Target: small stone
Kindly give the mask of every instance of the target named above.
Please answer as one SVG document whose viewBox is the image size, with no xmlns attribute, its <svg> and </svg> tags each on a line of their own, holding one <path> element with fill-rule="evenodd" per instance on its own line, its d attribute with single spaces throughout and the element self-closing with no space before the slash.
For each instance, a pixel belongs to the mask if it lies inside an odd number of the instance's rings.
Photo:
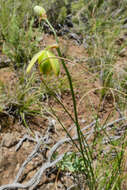
<svg viewBox="0 0 127 190">
<path fill-rule="evenodd" d="M 43 189 L 48 190 L 50 190 L 48 189 L 53 190 L 55 189 L 55 184 L 51 182 L 51 183 L 45 184 L 39 189 L 41 190 L 45 190 Z"/>
<path fill-rule="evenodd" d="M 0 59 L 0 68 L 4 68 L 9 66 L 11 62 L 12 61 L 5 56 L 1 56 Z"/>
<path fill-rule="evenodd" d="M 88 44 L 86 38 L 85 40 L 84 38 L 83 43 L 84 48 L 88 48 Z"/>
<path fill-rule="evenodd" d="M 3 159 L 4 161 L 4 157 L 3 152 L 4 151 L 0 150 L 0 172 L 1 170 L 2 164 L 1 166 Z"/>
<path fill-rule="evenodd" d="M 1 144 L 4 148 L 5 147 L 9 148 L 15 145 L 18 141 L 18 136 L 17 132 L 13 133 L 8 133 L 4 135 L 6 136 L 4 136 Z"/>
<path fill-rule="evenodd" d="M 86 123 L 86 120 L 85 119 L 81 119 L 81 123 Z"/>
<path fill-rule="evenodd" d="M 30 146 L 30 142 L 27 141 L 23 143 L 23 147 L 24 149 L 28 149 Z"/>
<path fill-rule="evenodd" d="M 126 56 L 126 51 L 127 51 L 125 47 L 124 49 L 123 49 L 119 52 L 119 56 L 123 57 Z"/>
<path fill-rule="evenodd" d="M 127 24 L 125 24 L 120 28 L 123 29 L 127 29 Z"/>
</svg>

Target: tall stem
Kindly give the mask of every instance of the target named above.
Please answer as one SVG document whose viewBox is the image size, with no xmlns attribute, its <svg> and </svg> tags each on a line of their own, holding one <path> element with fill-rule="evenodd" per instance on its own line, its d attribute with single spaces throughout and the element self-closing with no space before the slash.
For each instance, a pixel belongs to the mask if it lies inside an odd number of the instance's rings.
<svg viewBox="0 0 127 190">
<path fill-rule="evenodd" d="M 68 70 L 64 61 L 65 60 L 61 60 L 63 66 L 65 71 L 68 78 L 69 83 L 72 97 L 73 103 L 74 112 L 75 120 L 77 131 L 78 136 L 79 140 L 79 141 L 81 152 L 84 158 L 84 156 L 82 142 L 81 133 L 80 126 L 79 124 L 77 111 L 76 100 L 74 91 L 72 81 L 71 76 Z M 59 42 L 56 32 L 48 20 L 47 18 L 46 20 L 47 24 L 48 24 L 52 31 L 55 37 L 57 43 L 59 43 Z M 60 58 L 61 56 L 62 58 L 62 54 L 59 47 L 57 48 L 57 52 Z"/>
<path fill-rule="evenodd" d="M 67 67 L 63 59 L 61 61 L 64 69 L 68 78 L 70 88 L 72 97 L 74 111 L 74 115 L 76 127 L 78 136 L 80 149 L 80 154 L 81 152 L 84 162 L 85 165 L 86 163 L 86 159 L 84 153 L 84 147 L 85 149 L 87 148 L 83 146 L 84 142 L 83 144 L 82 134 L 79 123 L 78 118 L 77 108 L 76 104 L 76 100 L 74 90 L 71 76 Z M 55 39 L 57 43 L 58 44 L 59 44 L 59 41 L 55 30 L 48 20 L 47 18 L 46 20 L 45 20 L 51 29 L 54 35 Z M 92 179 L 89 180 L 93 182 L 91 187 L 91 184 L 90 186 L 91 182 L 90 185 L 89 183 L 88 181 L 88 187 L 89 186 L 91 190 L 92 189 L 94 188 L 92 187 L 95 183 L 95 179 L 93 171 L 92 174 Z M 60 49 L 58 45 L 58 49 L 57 47 L 56 49 L 59 56 L 60 57 L 62 57 L 62 54 Z M 87 175 L 86 173 L 86 177 L 88 177 Z"/>
<path fill-rule="evenodd" d="M 78 127 L 81 127 L 79 125 L 78 118 L 77 109 L 75 96 L 73 86 L 71 77 L 69 72 L 64 61 L 65 60 L 61 60 L 63 66 L 68 78 L 69 83 L 72 96 L 74 111 L 75 117 L 75 121 Z M 59 43 L 59 42 L 56 32 L 48 20 L 47 18 L 46 20 L 47 24 L 48 24 L 52 31 L 55 37 L 57 43 Z M 62 58 L 62 54 L 59 47 L 57 48 L 57 52 L 60 58 L 61 56 Z"/>
</svg>

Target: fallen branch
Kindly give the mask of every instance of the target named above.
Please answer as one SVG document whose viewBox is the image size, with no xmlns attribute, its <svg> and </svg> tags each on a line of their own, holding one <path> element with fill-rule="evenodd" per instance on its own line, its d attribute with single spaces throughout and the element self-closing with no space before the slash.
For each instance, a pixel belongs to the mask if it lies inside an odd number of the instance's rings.
<svg viewBox="0 0 127 190">
<path fill-rule="evenodd" d="M 26 189 L 33 190 L 40 182 L 43 174 L 45 171 L 47 169 L 54 166 L 60 161 L 63 159 L 64 155 L 64 154 L 59 155 L 55 160 L 52 160 L 52 157 L 56 150 L 60 147 L 65 143 L 67 143 L 71 142 L 71 140 L 70 138 L 66 138 L 62 139 L 55 144 L 50 150 L 48 154 L 48 161 L 42 164 L 42 165 L 35 174 L 29 181 L 24 184 L 22 184 L 18 182 L 20 177 L 21 177 L 22 173 L 26 166 L 31 160 L 37 156 L 42 153 L 41 148 L 42 145 L 46 145 L 49 144 L 49 134 L 48 134 L 43 137 L 40 134 L 36 132 L 35 134 L 35 138 L 32 138 L 27 135 L 24 136 L 20 141 L 16 147 L 16 151 L 22 146 L 23 142 L 27 140 L 32 141 L 35 143 L 36 141 L 36 144 L 33 151 L 30 154 L 24 162 L 18 172 L 13 183 L 11 184 L 4 185 L 0 187 L 0 190 L 17 189 L 15 188 Z M 96 122 L 94 121 L 89 125 L 85 127 L 81 130 L 82 132 L 87 129 L 91 128 L 92 129 L 85 133 L 82 135 L 87 138 L 85 139 L 88 140 L 93 134 L 95 130 L 95 126 Z M 127 119 L 125 118 L 121 118 L 105 125 L 101 128 L 98 129 L 98 131 L 107 130 L 111 129 L 111 128 L 114 124 Z M 75 136 L 71 138 L 75 141 L 78 140 L 78 136 L 76 134 Z M 70 154 L 70 152 L 66 153 L 69 154 Z"/>
</svg>

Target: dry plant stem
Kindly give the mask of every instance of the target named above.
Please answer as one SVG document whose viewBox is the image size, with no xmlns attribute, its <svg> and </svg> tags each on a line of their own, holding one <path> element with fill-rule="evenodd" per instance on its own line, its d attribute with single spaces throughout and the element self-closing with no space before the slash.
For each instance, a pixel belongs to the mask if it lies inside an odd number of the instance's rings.
<svg viewBox="0 0 127 190">
<path fill-rule="evenodd" d="M 19 150 L 22 145 L 24 141 L 28 140 L 32 142 L 36 142 L 36 140 L 35 139 L 30 137 L 30 136 L 26 134 L 27 135 L 23 135 L 25 136 L 20 140 L 15 149 L 17 152 Z"/>
<path fill-rule="evenodd" d="M 84 98 L 90 94 L 91 93 L 97 90 L 102 90 L 103 89 L 110 90 L 112 94 L 113 92 L 113 91 L 122 95 L 125 97 L 127 97 L 127 94 L 122 92 L 118 90 L 113 88 L 103 87 L 98 87 L 100 88 L 95 88 L 85 93 L 81 98 L 77 106 L 77 110 L 79 110 L 80 105 Z"/>
<path fill-rule="evenodd" d="M 17 182 L 15 182 L 11 184 L 5 185 L 0 187 L 0 190 L 14 189 L 17 188 L 26 189 L 30 188 L 28 189 L 32 190 L 38 185 L 43 174 L 46 169 L 54 166 L 62 159 L 64 155 L 61 155 L 60 157 L 51 163 L 46 162 L 44 165 L 43 163 L 43 165 L 32 178 L 33 179 L 29 180 L 26 184 L 21 184 Z"/>
<path fill-rule="evenodd" d="M 58 169 L 58 170 L 55 181 L 55 189 L 58 190 L 57 186 L 58 180 L 58 179 L 60 172 L 61 169 Z"/>
<path fill-rule="evenodd" d="M 22 165 L 13 183 L 11 184 L 4 185 L 0 187 L 0 190 L 6 190 L 18 188 L 23 189 L 28 189 L 33 190 L 40 182 L 43 174 L 45 170 L 53 166 L 54 166 L 63 158 L 64 154 L 59 155 L 59 157 L 54 160 L 52 160 L 52 156 L 59 147 L 65 143 L 69 143 L 71 140 L 70 138 L 66 138 L 62 139 L 55 144 L 50 150 L 48 154 L 48 160 L 45 164 L 44 162 L 41 167 L 29 181 L 25 184 L 18 183 L 18 181 L 21 176 L 23 171 L 28 163 L 35 157 L 39 154 L 41 153 L 40 148 L 41 145 L 42 147 L 42 144 L 48 144 L 48 141 L 44 142 L 45 136 L 43 138 L 39 133 L 35 133 L 35 139 L 30 137 L 27 135 L 26 135 L 21 139 L 16 148 L 17 151 L 25 140 L 29 140 L 37 143 L 34 148 L 34 149 L 30 155 L 27 158 Z M 101 132 L 102 128 L 107 130 L 113 126 L 114 124 L 127 119 L 127 118 L 122 118 L 118 119 L 105 125 L 101 128 L 99 128 L 99 132 L 100 130 Z M 92 129 L 88 132 L 84 134 L 83 135 L 88 137 L 92 135 L 94 131 L 94 127 L 92 127 Z M 87 129 L 93 125 L 93 121 L 90 125 L 86 126 L 82 129 L 83 131 L 86 129 Z M 78 140 L 78 136 L 74 136 L 73 139 L 74 140 Z M 68 154 L 70 154 L 69 152 Z"/>
<path fill-rule="evenodd" d="M 127 120 L 127 117 L 124 117 L 120 118 L 107 124 L 103 126 L 103 129 L 109 128 L 110 127 L 111 128 L 114 124 L 124 120 Z M 100 127 L 99 130 L 101 129 Z"/>
<path fill-rule="evenodd" d="M 56 59 L 63 60 L 69 63 L 71 63 L 71 65 L 74 64 L 72 65 L 76 64 L 76 60 L 75 62 L 70 60 L 71 59 L 63 58 L 65 57 L 55 56 L 51 56 L 50 58 L 52 59 Z M 94 74 L 89 71 L 88 70 L 85 66 L 81 65 L 77 65 L 83 68 L 83 70 L 84 70 L 90 75 L 92 76 L 90 77 L 94 77 L 97 75 L 95 74 Z M 45 59 L 42 60 L 45 61 L 49 59 L 49 58 L 45 58 Z"/>
</svg>

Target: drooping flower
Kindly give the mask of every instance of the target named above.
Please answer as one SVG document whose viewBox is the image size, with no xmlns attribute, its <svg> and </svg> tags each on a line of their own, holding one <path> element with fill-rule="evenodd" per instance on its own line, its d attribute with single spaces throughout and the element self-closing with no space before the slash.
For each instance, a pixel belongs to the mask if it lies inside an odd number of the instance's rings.
<svg viewBox="0 0 127 190">
<path fill-rule="evenodd" d="M 26 71 L 27 73 L 30 72 L 31 69 L 36 62 L 38 62 L 40 73 L 42 73 L 46 75 L 51 73 L 52 72 L 57 76 L 59 75 L 60 69 L 60 65 L 59 61 L 53 53 L 49 50 L 47 49 L 45 49 L 36 54 L 34 56 L 30 62 L 28 66 Z"/>
</svg>

